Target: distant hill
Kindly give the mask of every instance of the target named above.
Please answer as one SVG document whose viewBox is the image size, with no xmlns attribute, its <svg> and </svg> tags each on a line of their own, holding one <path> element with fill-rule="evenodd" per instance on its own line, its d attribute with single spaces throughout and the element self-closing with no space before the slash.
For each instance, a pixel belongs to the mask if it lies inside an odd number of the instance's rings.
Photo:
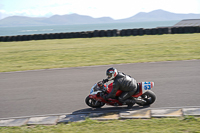
<svg viewBox="0 0 200 133">
<path fill-rule="evenodd" d="M 161 10 L 155 10 L 147 13 L 143 12 L 141 12 L 131 17 L 124 19 L 115 20 L 109 17 L 94 18 L 89 16 L 76 14 L 62 15 L 54 15 L 48 18 L 46 17 L 31 17 L 17 16 L 13 16 L 5 18 L 0 20 L 0 25 L 1 27 L 6 26 L 34 26 L 53 25 L 58 25 L 77 24 L 89 24 L 106 23 L 110 23 L 129 22 L 135 22 L 154 21 L 169 21 L 173 20 L 192 19 L 200 19 L 200 14 L 182 14 L 172 13 L 167 11 Z"/>
<path fill-rule="evenodd" d="M 85 24 L 100 23 L 107 23 L 115 21 L 111 18 L 107 17 L 98 18 L 94 18 L 89 16 L 83 15 L 73 14 L 69 14 L 71 15 L 55 15 L 51 17 L 44 20 L 43 22 L 47 23 L 48 24 Z"/>
<path fill-rule="evenodd" d="M 5 18 L 1 20 L 0 21 L 0 26 L 28 26 L 51 25 L 58 25 L 75 24 L 86 24 L 103 23 L 111 23 L 115 21 L 111 18 L 107 17 L 97 18 L 93 18 L 89 16 L 80 15 L 76 14 L 71 14 L 69 15 L 54 15 L 48 18 L 43 17 L 39 18 L 32 17 L 16 16 L 12 16 Z"/>
<path fill-rule="evenodd" d="M 43 25 L 47 24 L 43 22 L 46 18 L 35 18 L 31 17 L 17 16 L 13 16 L 5 18 L 1 20 L 0 21 L 0 26 L 23 26 L 38 25 Z"/>
<path fill-rule="evenodd" d="M 143 12 L 141 12 L 129 18 L 122 20 L 125 21 L 129 22 L 131 21 L 135 21 L 133 22 L 139 21 L 137 22 L 146 21 L 168 21 L 175 20 L 190 19 L 200 19 L 200 14 L 181 14 L 173 13 L 159 9 L 160 10 L 155 10 L 147 13 Z"/>
</svg>

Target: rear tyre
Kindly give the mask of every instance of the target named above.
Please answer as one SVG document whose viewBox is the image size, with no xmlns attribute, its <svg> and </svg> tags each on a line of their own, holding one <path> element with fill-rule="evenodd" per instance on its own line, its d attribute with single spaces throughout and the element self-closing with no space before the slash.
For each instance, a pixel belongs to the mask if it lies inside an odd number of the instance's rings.
<svg viewBox="0 0 200 133">
<path fill-rule="evenodd" d="M 85 100 L 85 102 L 89 107 L 96 108 L 100 108 L 105 105 L 105 103 L 98 101 L 97 101 L 93 99 L 88 96 L 87 96 Z"/>
<path fill-rule="evenodd" d="M 139 104 L 140 106 L 144 106 L 149 105 L 154 103 L 156 99 L 156 96 L 154 92 L 149 90 L 150 91 L 148 91 L 141 95 L 141 98 L 147 102 L 143 104 Z"/>
</svg>

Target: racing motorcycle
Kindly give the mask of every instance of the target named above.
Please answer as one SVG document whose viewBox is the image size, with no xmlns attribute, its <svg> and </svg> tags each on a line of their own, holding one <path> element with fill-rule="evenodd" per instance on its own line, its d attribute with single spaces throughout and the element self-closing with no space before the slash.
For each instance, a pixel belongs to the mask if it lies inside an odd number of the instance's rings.
<svg viewBox="0 0 200 133">
<path fill-rule="evenodd" d="M 110 98 L 106 100 L 103 97 L 103 96 L 108 94 L 112 91 L 113 87 L 113 82 L 109 84 L 110 85 L 105 84 L 102 86 L 96 83 L 92 86 L 89 96 L 86 97 L 85 102 L 89 107 L 96 108 L 100 108 L 106 104 L 108 105 L 117 106 L 122 106 L 123 104 L 119 102 L 118 98 L 122 92 L 121 90 L 118 90 L 116 94 L 116 97 L 113 99 Z M 154 92 L 150 90 L 154 87 L 154 82 L 140 82 L 142 83 L 137 83 L 137 90 L 135 94 L 133 96 L 132 94 L 131 100 L 132 98 L 135 102 L 137 104 L 140 106 L 145 106 L 150 105 L 155 102 L 156 97 Z"/>
</svg>

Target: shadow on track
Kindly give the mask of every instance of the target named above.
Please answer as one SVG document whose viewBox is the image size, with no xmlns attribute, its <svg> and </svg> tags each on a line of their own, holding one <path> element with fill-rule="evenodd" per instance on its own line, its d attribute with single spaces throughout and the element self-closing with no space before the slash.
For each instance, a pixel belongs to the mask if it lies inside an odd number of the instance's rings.
<svg viewBox="0 0 200 133">
<path fill-rule="evenodd" d="M 125 106 L 115 107 L 111 107 L 97 108 L 89 108 L 78 110 L 73 112 L 72 114 L 83 114 L 87 113 L 85 114 L 92 113 L 103 113 L 116 112 L 129 111 L 133 111 L 145 109 L 151 106 L 136 106 L 138 105 L 134 106 L 130 109 L 129 109 Z"/>
</svg>

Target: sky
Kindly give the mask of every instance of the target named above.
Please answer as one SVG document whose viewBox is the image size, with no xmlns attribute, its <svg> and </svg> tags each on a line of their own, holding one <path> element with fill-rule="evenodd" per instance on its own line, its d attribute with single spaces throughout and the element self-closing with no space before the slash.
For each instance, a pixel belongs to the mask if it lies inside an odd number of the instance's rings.
<svg viewBox="0 0 200 133">
<path fill-rule="evenodd" d="M 0 0 L 0 19 L 10 16 L 14 16 L 15 15 L 19 16 L 38 17 L 49 17 L 56 14 L 58 15 L 62 15 L 76 13 L 81 15 L 85 15 L 90 16 L 95 18 L 104 17 L 110 17 L 114 19 L 121 19 L 131 17 L 140 12 L 148 12 L 159 9 L 175 13 L 191 13 L 200 14 L 200 0 Z"/>
</svg>

